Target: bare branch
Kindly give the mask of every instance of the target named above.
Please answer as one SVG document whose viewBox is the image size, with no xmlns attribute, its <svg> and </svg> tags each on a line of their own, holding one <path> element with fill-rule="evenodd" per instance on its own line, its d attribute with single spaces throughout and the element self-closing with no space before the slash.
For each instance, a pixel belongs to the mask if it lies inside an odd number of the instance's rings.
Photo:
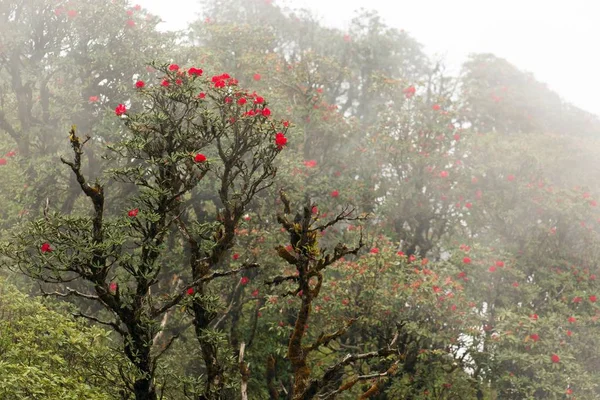
<svg viewBox="0 0 600 400">
<path fill-rule="evenodd" d="M 117 322 L 109 321 L 110 322 L 104 321 L 103 321 L 97 318 L 80 312 L 72 313 L 74 317 L 84 318 L 103 325 L 112 327 L 113 329 L 123 336 L 125 336 L 127 333 L 121 328 Z"/>
<path fill-rule="evenodd" d="M 260 264 L 252 263 L 250 264 L 243 264 L 240 268 L 232 270 L 226 271 L 218 271 L 200 278 L 196 280 L 190 284 L 184 287 L 169 301 L 165 303 L 160 307 L 152 310 L 151 315 L 154 317 L 161 315 L 168 310 L 173 307 L 180 303 L 182 299 L 186 296 L 189 289 L 194 287 L 201 283 L 205 283 L 219 277 L 229 276 L 234 275 L 242 271 L 255 268 L 259 268 Z"/>
</svg>

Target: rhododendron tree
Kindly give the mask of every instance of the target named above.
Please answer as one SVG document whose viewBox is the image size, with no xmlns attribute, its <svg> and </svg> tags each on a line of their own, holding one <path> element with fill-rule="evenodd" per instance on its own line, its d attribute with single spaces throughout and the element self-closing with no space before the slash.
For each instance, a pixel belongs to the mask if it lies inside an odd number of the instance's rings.
<svg viewBox="0 0 600 400">
<path fill-rule="evenodd" d="M 263 115 L 248 117 L 241 116 L 247 109 L 262 110 L 265 104 L 255 104 L 244 107 L 228 104 L 224 99 L 232 93 L 244 93 L 231 79 L 226 87 L 215 87 L 209 79 L 193 75 L 183 79 L 180 86 L 146 86 L 134 100 L 136 112 L 123 111 L 123 139 L 111 146 L 109 154 L 113 167 L 107 174 L 121 184 L 103 184 L 99 178 L 87 178 L 82 171 L 83 151 L 90 138 L 83 138 L 72 128 L 69 138 L 73 153 L 73 159 L 62 158 L 62 162 L 71 169 L 92 210 L 91 216 L 48 215 L 17 235 L 14 242 L 3 250 L 25 274 L 48 284 L 76 281 L 84 282 L 81 290 L 69 289 L 48 294 L 59 296 L 73 296 L 83 301 L 98 302 L 110 313 L 105 321 L 87 313 L 82 315 L 108 326 L 122 336 L 124 352 L 139 373 L 131 388 L 137 399 L 155 399 L 158 395 L 154 379 L 159 358 L 180 334 L 175 332 L 165 339 L 161 332 L 172 310 L 184 302 L 189 308 L 206 371 L 203 399 L 221 396 L 225 385 L 224 373 L 229 364 L 217 347 L 218 335 L 210 326 L 215 317 L 215 301 L 209 294 L 211 280 L 258 266 L 249 262 L 223 272 L 221 262 L 234 243 L 235 232 L 252 198 L 271 185 L 275 172 L 274 160 L 281 150 L 274 142 L 274 137 L 287 131 Z M 196 193 L 213 190 L 217 208 L 210 212 L 192 206 Z M 105 214 L 106 207 L 120 204 L 136 205 L 125 217 L 110 217 Z M 170 82 L 179 78 L 175 67 L 154 65 L 157 72 Z M 173 254 L 164 250 L 166 243 L 175 238 L 185 244 L 184 251 Z M 179 276 L 171 286 L 162 282 L 164 275 L 175 273 Z M 187 267 L 163 272 L 162 265 L 176 263 Z M 206 92 L 210 101 L 199 100 L 196 95 L 200 91 Z M 29 244 L 45 240 L 40 251 Z M 120 283 L 116 291 L 110 288 L 116 278 Z M 201 150 L 210 156 L 198 161 Z M 243 276 L 241 283 L 246 285 L 250 278 Z"/>
</svg>

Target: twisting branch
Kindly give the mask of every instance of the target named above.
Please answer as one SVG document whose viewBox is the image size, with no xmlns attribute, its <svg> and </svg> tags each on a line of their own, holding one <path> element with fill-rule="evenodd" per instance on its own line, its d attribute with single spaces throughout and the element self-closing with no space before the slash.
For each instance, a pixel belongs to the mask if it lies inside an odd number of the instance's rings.
<svg viewBox="0 0 600 400">
<path fill-rule="evenodd" d="M 352 318 L 346 322 L 344 326 L 336 331 L 328 334 L 321 333 L 317 340 L 311 345 L 305 348 L 305 352 L 309 352 L 313 351 L 317 349 L 321 346 L 327 346 L 331 341 L 336 339 L 345 334 L 350 326 L 356 321 L 356 318 Z"/>
<path fill-rule="evenodd" d="M 70 162 L 61 157 L 61 162 L 69 166 L 74 174 L 83 192 L 89 197 L 93 204 L 95 213 L 93 220 L 93 237 L 94 243 L 101 243 L 103 239 L 102 227 L 103 225 L 104 198 L 103 187 L 96 182 L 93 187 L 87 183 L 85 178 L 81 172 L 81 160 L 83 153 L 83 147 L 91 137 L 87 136 L 83 142 L 76 134 L 75 126 L 72 126 L 69 135 L 69 140 L 74 153 L 74 160 Z M 97 254 L 94 258 L 93 265 L 103 265 L 101 255 Z"/>
<path fill-rule="evenodd" d="M 323 388 L 336 379 L 341 371 L 347 366 L 360 361 L 376 358 L 383 358 L 398 353 L 399 349 L 395 347 L 399 335 L 397 331 L 389 345 L 376 351 L 358 354 L 347 354 L 344 358 L 328 368 L 320 379 L 316 379 L 312 380 L 304 392 L 302 398 L 309 399 L 313 397 Z M 358 381 L 354 382 L 350 381 L 342 385 L 335 391 L 329 394 L 324 398 L 329 398 L 333 395 L 349 389 Z"/>
<path fill-rule="evenodd" d="M 285 282 L 290 281 L 298 281 L 299 277 L 295 275 L 290 275 L 288 276 L 278 276 L 269 280 L 264 281 L 265 285 L 279 285 Z"/>
</svg>

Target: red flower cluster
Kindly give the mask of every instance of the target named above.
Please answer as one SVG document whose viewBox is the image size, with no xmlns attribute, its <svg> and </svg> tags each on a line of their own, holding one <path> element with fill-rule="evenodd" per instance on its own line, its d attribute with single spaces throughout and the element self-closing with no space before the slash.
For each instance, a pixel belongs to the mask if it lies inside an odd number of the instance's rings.
<svg viewBox="0 0 600 400">
<path fill-rule="evenodd" d="M 211 80 L 213 83 L 215 88 L 223 88 L 226 86 L 232 86 L 237 85 L 238 81 L 230 76 L 229 74 L 225 73 L 224 73 L 220 75 L 216 75 L 211 78 Z"/>
<path fill-rule="evenodd" d="M 128 216 L 133 218 L 137 216 L 139 212 L 139 209 L 137 208 L 133 209 L 128 211 Z"/>
<path fill-rule="evenodd" d="M 199 153 L 194 157 L 194 161 L 197 163 L 202 163 L 206 161 L 207 160 L 206 156 L 200 153 Z"/>
<path fill-rule="evenodd" d="M 202 76 L 203 72 L 203 70 L 198 68 L 191 67 L 188 71 L 189 76 Z"/>
<path fill-rule="evenodd" d="M 43 253 L 48 253 L 53 251 L 49 243 L 47 242 L 46 242 L 41 245 L 40 250 Z"/>
<path fill-rule="evenodd" d="M 135 84 L 136 88 L 140 89 L 144 87 L 145 86 L 145 82 L 141 80 L 138 80 Z"/>
<path fill-rule="evenodd" d="M 410 87 L 404 89 L 403 92 L 405 95 L 405 96 L 407 99 L 412 97 L 414 96 L 416 92 L 416 88 L 414 86 L 410 86 Z"/>
<path fill-rule="evenodd" d="M 275 138 L 275 143 L 279 151 L 280 150 L 287 144 L 287 139 L 283 133 L 281 132 L 277 132 Z"/>
<path fill-rule="evenodd" d="M 121 104 L 119 104 L 115 109 L 115 113 L 117 116 L 121 116 L 127 112 L 127 109 L 125 105 Z"/>
</svg>

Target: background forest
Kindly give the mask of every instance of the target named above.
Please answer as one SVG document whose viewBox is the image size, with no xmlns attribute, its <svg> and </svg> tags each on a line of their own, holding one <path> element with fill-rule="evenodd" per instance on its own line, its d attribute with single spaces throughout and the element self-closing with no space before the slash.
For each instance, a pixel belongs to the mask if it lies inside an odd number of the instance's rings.
<svg viewBox="0 0 600 400">
<path fill-rule="evenodd" d="M 183 33 L 158 32 L 159 18 L 123 0 L 1 0 L 0 5 L 0 209 L 0 399 L 244 399 L 486 399 L 600 399 L 599 279 L 600 241 L 598 138 L 600 118 L 567 103 L 528 73 L 491 54 L 473 54 L 456 77 L 446 73 L 443 63 L 432 61 L 414 37 L 386 25 L 375 12 L 359 12 L 346 32 L 327 27 L 307 11 L 289 11 L 268 0 L 203 1 L 204 14 Z"/>
</svg>

